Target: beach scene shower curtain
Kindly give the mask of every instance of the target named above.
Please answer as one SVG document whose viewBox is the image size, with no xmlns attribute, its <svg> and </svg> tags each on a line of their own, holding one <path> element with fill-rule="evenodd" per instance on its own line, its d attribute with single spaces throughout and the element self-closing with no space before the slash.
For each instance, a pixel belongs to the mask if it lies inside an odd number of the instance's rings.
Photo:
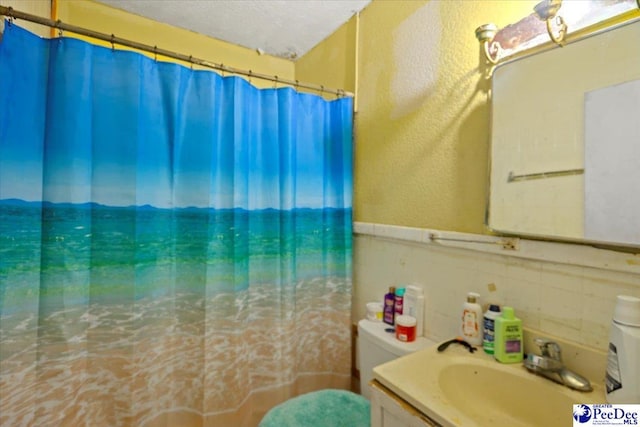
<svg viewBox="0 0 640 427">
<path fill-rule="evenodd" d="M 349 388 L 351 363 L 350 310 L 351 293 L 352 101 L 348 98 L 329 101 L 288 88 L 258 89 L 242 79 L 163 62 L 135 53 L 96 46 L 73 38 L 42 39 L 8 22 L 0 43 L 0 426 L 252 426 L 274 405 L 305 392 L 326 388 Z"/>
</svg>

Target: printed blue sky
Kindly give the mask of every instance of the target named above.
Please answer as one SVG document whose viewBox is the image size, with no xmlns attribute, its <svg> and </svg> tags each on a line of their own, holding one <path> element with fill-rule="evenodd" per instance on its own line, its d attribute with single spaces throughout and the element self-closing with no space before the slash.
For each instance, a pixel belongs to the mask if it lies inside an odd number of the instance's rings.
<svg viewBox="0 0 640 427">
<path fill-rule="evenodd" d="M 68 39 L 52 46 L 48 79 L 56 84 L 46 85 L 47 42 L 13 26 L 0 46 L 0 199 L 17 198 L 30 201 L 85 203 L 90 201 L 113 206 L 150 205 L 158 207 L 187 206 L 225 208 L 238 207 L 247 209 L 309 207 L 351 207 L 351 99 L 344 99 L 328 103 L 316 96 L 297 94 L 292 89 L 258 90 L 239 78 L 222 78 L 210 72 L 194 71 L 177 65 L 159 63 L 131 52 L 114 54 L 111 50 Z M 47 129 L 38 118 L 44 117 L 46 107 Z"/>
</svg>

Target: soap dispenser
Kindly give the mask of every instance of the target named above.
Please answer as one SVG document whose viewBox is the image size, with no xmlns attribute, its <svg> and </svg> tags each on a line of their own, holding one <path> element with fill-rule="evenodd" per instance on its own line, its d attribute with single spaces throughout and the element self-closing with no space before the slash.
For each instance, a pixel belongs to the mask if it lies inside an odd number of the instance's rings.
<svg viewBox="0 0 640 427">
<path fill-rule="evenodd" d="M 461 335 L 464 340 L 471 345 L 476 346 L 481 346 L 483 342 L 483 330 L 482 326 L 483 316 L 482 309 L 480 305 L 477 301 L 481 295 L 473 292 L 469 292 L 465 303 L 463 304 L 461 328 Z"/>
</svg>

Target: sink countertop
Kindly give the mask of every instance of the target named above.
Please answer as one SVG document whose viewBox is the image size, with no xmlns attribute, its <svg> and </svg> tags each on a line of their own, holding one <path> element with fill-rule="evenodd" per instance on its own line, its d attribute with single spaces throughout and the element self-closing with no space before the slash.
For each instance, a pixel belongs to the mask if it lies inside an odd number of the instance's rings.
<svg viewBox="0 0 640 427">
<path fill-rule="evenodd" d="M 501 393 L 513 394 L 519 405 L 531 406 L 540 412 L 550 401 L 561 400 L 563 404 L 550 410 L 564 412 L 566 405 L 566 414 L 556 414 L 560 425 L 566 425 L 571 422 L 572 407 L 567 402 L 576 403 L 607 403 L 602 383 L 592 383 L 594 390 L 590 392 L 579 392 L 529 372 L 521 363 L 511 364 L 503 364 L 496 361 L 492 355 L 487 355 L 480 348 L 473 354 L 463 347 L 454 344 L 439 354 L 436 345 L 375 367 L 373 371 L 374 378 L 431 419 L 445 426 L 472 426 L 499 425 L 508 421 L 510 425 L 531 425 L 516 418 L 510 418 L 502 408 L 487 408 L 483 402 L 489 394 L 501 388 Z M 465 387 L 466 372 L 471 376 L 480 372 L 484 375 L 482 390 L 475 399 L 455 391 L 455 387 Z M 445 393 L 441 379 L 442 375 L 446 370 L 449 374 L 454 373 L 458 380 L 454 387 L 446 386 L 454 392 Z M 469 407 L 470 411 L 460 410 L 462 404 L 465 409 Z M 492 384 L 493 378 L 501 378 Z M 553 399 L 554 394 L 562 399 Z M 475 409 L 472 400 L 477 400 Z"/>
</svg>

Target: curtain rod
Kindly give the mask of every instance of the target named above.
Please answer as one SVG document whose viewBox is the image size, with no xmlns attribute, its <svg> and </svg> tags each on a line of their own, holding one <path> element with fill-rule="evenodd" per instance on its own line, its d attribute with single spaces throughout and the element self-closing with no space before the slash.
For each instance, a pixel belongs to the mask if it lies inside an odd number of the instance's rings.
<svg viewBox="0 0 640 427">
<path fill-rule="evenodd" d="M 59 20 L 56 21 L 16 10 L 11 7 L 0 6 L 0 14 L 14 19 L 20 19 L 64 31 L 70 32 L 105 41 L 115 45 L 120 45 L 179 60 L 193 64 L 220 71 L 273 82 L 295 87 L 296 89 L 301 88 L 312 90 L 317 92 L 337 95 L 339 97 L 354 97 L 353 93 L 338 89 L 327 88 L 321 85 L 317 85 L 309 83 L 302 83 L 297 80 L 282 79 L 277 76 L 272 76 L 227 66 L 191 56 L 172 51 L 117 37 L 115 35 L 102 33 L 73 25 L 65 23 Z"/>
</svg>

